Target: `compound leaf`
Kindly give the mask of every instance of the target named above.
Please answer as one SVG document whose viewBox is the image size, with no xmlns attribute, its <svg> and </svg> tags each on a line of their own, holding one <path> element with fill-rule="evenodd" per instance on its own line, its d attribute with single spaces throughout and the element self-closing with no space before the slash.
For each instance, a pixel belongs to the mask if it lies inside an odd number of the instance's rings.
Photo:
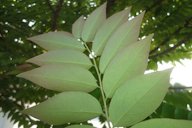
<svg viewBox="0 0 192 128">
<path fill-rule="evenodd" d="M 78 123 L 83 122 L 96 117 L 102 114 L 102 110 L 100 105 L 97 99 L 96 99 L 92 96 L 89 94 L 82 92 L 63 92 L 43 102 L 38 105 L 28 109 L 24 110 L 23 113 L 28 114 L 45 122 L 50 124 L 57 125 L 68 123 Z"/>
<path fill-rule="evenodd" d="M 113 15 L 107 19 L 104 23 L 99 29 L 97 32 L 93 41 L 93 44 L 92 49 L 97 56 L 101 54 L 108 39 L 114 31 L 115 30 L 123 23 L 128 20 L 128 15 L 130 11 L 131 8 L 127 8 L 129 9 L 124 10 Z"/>
<path fill-rule="evenodd" d="M 170 68 L 169 70 L 161 71 L 144 75 L 142 75 L 138 76 L 133 79 L 129 80 L 116 91 L 111 101 L 109 109 L 109 117 L 112 122 L 114 126 L 130 126 L 141 121 L 147 117 L 155 111 L 162 101 L 164 97 L 165 96 L 169 86 L 169 82 Z"/>
<path fill-rule="evenodd" d="M 86 69 L 82 67 L 78 66 L 71 65 L 65 64 L 56 64 L 52 65 L 46 65 L 36 69 L 19 74 L 18 77 L 21 77 L 31 81 L 45 88 L 57 91 L 82 91 L 89 92 L 97 88 L 98 87 L 95 79 L 91 73 Z"/>
<path fill-rule="evenodd" d="M 158 127 L 165 128 L 192 128 L 192 121 L 185 120 L 181 120 L 171 119 L 161 118 L 163 119 L 152 119 L 145 121 L 144 121 L 133 126 L 130 128 L 160 128 Z"/>
<path fill-rule="evenodd" d="M 84 51 L 85 49 L 82 44 L 78 41 L 77 40 L 77 39 L 73 37 L 73 35 L 67 32 L 61 31 L 57 31 L 59 32 L 50 32 L 36 36 L 29 38 L 28 39 L 34 42 L 43 48 L 47 50 L 52 50 L 66 48 L 70 48 L 75 49 L 80 51 Z"/>
<path fill-rule="evenodd" d="M 153 34 L 151 34 L 151 35 L 142 40 L 130 45 L 129 45 L 118 52 L 116 56 L 113 58 L 108 66 L 105 71 L 103 79 L 103 84 L 105 93 L 108 98 L 111 98 L 114 93 L 119 86 L 123 83 L 129 79 L 133 78 L 138 75 L 144 74 L 145 69 L 146 71 L 148 59 L 148 55 L 150 47 L 150 43 L 153 36 Z"/>
<path fill-rule="evenodd" d="M 102 54 L 101 57 L 99 66 L 101 73 L 105 73 L 104 72 L 106 68 L 110 62 L 111 60 L 120 49 L 130 44 L 135 43 L 138 39 L 140 28 L 140 27 L 144 13 L 141 14 L 133 19 L 133 20 L 126 22 L 119 27 L 110 37 L 107 42 Z"/>
<path fill-rule="evenodd" d="M 60 50 L 56 50 L 50 51 L 48 52 L 32 58 L 26 61 L 28 62 L 36 64 L 40 66 L 48 64 L 66 64 L 75 65 L 79 65 L 86 68 L 90 68 L 92 65 L 92 64 L 89 58 L 83 53 L 79 51 L 73 49 L 65 48 Z"/>
<path fill-rule="evenodd" d="M 94 41 L 93 40 L 95 35 L 99 27 L 103 24 L 106 19 L 106 3 L 105 3 L 99 7 L 89 15 L 87 19 L 84 24 L 82 32 L 82 37 L 83 41 L 88 42 Z"/>
<path fill-rule="evenodd" d="M 77 38 L 78 39 L 82 38 L 81 37 L 81 35 L 84 24 L 85 21 L 83 16 L 80 17 L 73 23 L 72 28 L 72 32 L 73 36 Z"/>
</svg>

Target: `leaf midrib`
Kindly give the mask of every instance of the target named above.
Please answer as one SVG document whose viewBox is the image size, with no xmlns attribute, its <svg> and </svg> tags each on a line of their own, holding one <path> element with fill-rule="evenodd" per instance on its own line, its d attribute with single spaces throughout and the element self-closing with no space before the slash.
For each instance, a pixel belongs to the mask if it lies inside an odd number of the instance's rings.
<svg viewBox="0 0 192 128">
<path fill-rule="evenodd" d="M 93 86 L 93 84 L 91 83 L 87 83 L 80 81 L 76 81 L 74 82 L 74 81 L 62 79 L 59 79 L 56 77 L 57 78 L 53 77 L 49 78 L 51 77 L 46 77 L 44 75 L 43 78 L 53 79 L 60 80 L 64 80 L 68 82 L 71 82 L 79 84 L 78 83 L 85 85 L 83 84 L 95 87 L 99 87 L 97 86 Z M 43 77 L 41 75 L 29 75 L 27 76 L 35 77 Z"/>
<path fill-rule="evenodd" d="M 55 61 L 47 60 L 46 61 L 39 59 L 34 59 L 37 60 L 39 62 L 43 62 L 47 63 L 45 62 L 51 63 L 55 63 L 53 62 L 58 63 L 71 64 L 76 64 L 74 65 L 79 64 L 85 66 L 92 66 L 91 62 L 90 64 L 86 63 L 74 63 L 74 61 L 61 61 L 63 60 L 59 61 Z M 78 62 L 80 62 L 79 60 Z M 82 61 L 81 60 L 81 62 L 82 62 Z"/>
</svg>

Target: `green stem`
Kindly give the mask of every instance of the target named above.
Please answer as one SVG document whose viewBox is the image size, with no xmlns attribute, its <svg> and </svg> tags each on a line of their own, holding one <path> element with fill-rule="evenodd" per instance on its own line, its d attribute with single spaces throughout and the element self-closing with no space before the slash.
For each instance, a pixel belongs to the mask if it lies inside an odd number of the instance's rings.
<svg viewBox="0 0 192 128">
<path fill-rule="evenodd" d="M 93 59 L 93 64 L 95 68 L 98 78 L 100 89 L 101 93 L 104 106 L 104 110 L 107 123 L 108 127 L 109 128 L 111 128 L 109 120 L 109 115 L 107 106 L 106 101 L 107 100 L 105 95 L 104 92 L 103 86 L 101 78 L 101 74 L 97 65 L 95 58 L 93 56 L 92 61 Z M 91 51 L 85 42 L 84 45 L 87 51 L 91 54 Z"/>
</svg>

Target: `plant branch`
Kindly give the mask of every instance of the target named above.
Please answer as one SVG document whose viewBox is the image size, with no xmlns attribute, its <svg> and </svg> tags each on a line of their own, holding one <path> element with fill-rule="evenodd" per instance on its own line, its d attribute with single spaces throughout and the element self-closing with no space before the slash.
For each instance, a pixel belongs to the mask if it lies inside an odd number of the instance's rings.
<svg viewBox="0 0 192 128">
<path fill-rule="evenodd" d="M 150 11 L 157 6 L 158 6 L 165 0 L 156 0 L 151 7 L 146 8 L 146 12 L 145 10 L 146 13 Z"/>
<path fill-rule="evenodd" d="M 101 74 L 97 65 L 95 58 L 93 57 L 92 61 L 96 71 L 98 79 L 100 89 L 101 93 L 104 106 L 105 117 L 106 117 L 108 128 L 111 128 L 109 120 L 109 115 L 107 106 L 106 101 L 107 100 L 105 95 L 104 92 L 102 81 L 101 76 Z M 85 42 L 83 42 L 84 45 L 87 51 L 91 54 L 91 51 Z"/>
<path fill-rule="evenodd" d="M 57 30 L 57 24 L 59 16 L 60 13 L 63 5 L 64 0 L 58 0 L 55 8 L 51 5 L 51 1 L 50 0 L 46 0 L 46 2 L 52 13 L 52 20 L 51 18 L 52 22 L 51 29 L 53 31 Z"/>
<path fill-rule="evenodd" d="M 171 38 L 171 37 L 177 34 L 181 31 L 183 27 L 179 27 L 173 34 L 172 32 L 172 36 L 168 36 L 156 47 L 152 50 L 150 51 L 150 55 L 151 54 L 155 53 L 158 49 L 172 39 Z"/>
<path fill-rule="evenodd" d="M 104 92 L 103 86 L 101 78 L 101 75 L 97 66 L 96 61 L 97 60 L 93 59 L 93 63 L 97 73 L 100 87 L 101 92 L 104 105 L 106 120 L 107 118 L 107 123 L 109 128 L 110 128 L 109 118 L 108 107 L 107 109 L 106 98 Z"/>
<path fill-rule="evenodd" d="M 184 25 L 175 30 L 176 31 L 172 33 L 171 36 L 169 36 L 162 41 L 159 45 L 152 50 L 151 49 L 150 54 L 152 54 L 156 52 L 160 47 L 164 45 L 169 41 L 170 41 L 172 37 L 180 33 L 180 32 L 183 28 L 187 27 L 190 22 L 192 19 L 192 17 L 188 18 L 185 22 Z"/>
<path fill-rule="evenodd" d="M 107 0 L 107 4 L 106 11 L 107 17 L 110 15 L 111 9 L 115 4 L 115 0 Z"/>
<path fill-rule="evenodd" d="M 183 86 L 177 87 L 173 86 L 168 89 L 170 90 L 185 90 L 192 89 L 192 87 L 187 87 Z"/>
<path fill-rule="evenodd" d="M 174 50 L 183 44 L 188 43 L 186 42 L 192 38 L 192 37 L 188 36 L 188 37 L 180 41 L 175 45 L 174 46 L 163 51 L 154 55 L 149 56 L 149 59 L 153 59 L 157 57 L 162 56 L 169 53 L 170 52 Z"/>
<path fill-rule="evenodd" d="M 52 5 L 51 4 L 50 0 L 46 0 L 46 2 L 49 8 L 52 12 L 53 14 L 55 11 Z"/>
</svg>

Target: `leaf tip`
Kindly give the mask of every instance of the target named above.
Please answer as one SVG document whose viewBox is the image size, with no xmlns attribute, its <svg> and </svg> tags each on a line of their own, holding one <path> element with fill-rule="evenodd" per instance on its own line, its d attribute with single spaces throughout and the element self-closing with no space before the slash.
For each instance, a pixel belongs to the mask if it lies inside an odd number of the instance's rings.
<svg viewBox="0 0 192 128">
<path fill-rule="evenodd" d="M 102 8 L 106 8 L 107 4 L 107 2 L 104 2 L 101 6 Z"/>
<path fill-rule="evenodd" d="M 29 37 L 28 39 L 27 37 L 27 40 L 32 41 L 33 39 L 33 37 Z"/>
<path fill-rule="evenodd" d="M 25 109 L 20 112 L 24 114 L 29 114 L 29 113 L 28 109 Z"/>
<path fill-rule="evenodd" d="M 165 70 L 164 71 L 170 76 L 172 72 L 174 67 L 170 67 L 172 68 L 169 68 Z"/>
<path fill-rule="evenodd" d="M 25 74 L 21 73 L 17 75 L 16 76 L 16 77 L 23 78 L 25 76 L 23 75 Z"/>
<path fill-rule="evenodd" d="M 132 20 L 140 21 L 142 22 L 142 20 L 145 14 L 145 11 L 142 12 L 137 16 Z M 134 22 L 135 22 L 136 21 L 134 21 Z"/>
<path fill-rule="evenodd" d="M 132 6 L 129 6 L 124 9 L 125 11 L 130 12 L 132 8 Z"/>
<path fill-rule="evenodd" d="M 126 8 L 120 12 L 124 18 L 125 16 L 128 21 L 128 16 L 131 10 L 131 7 L 128 7 Z"/>
<path fill-rule="evenodd" d="M 28 71 L 26 72 L 21 73 L 17 75 L 15 76 L 17 77 L 26 79 L 30 78 L 28 76 Z"/>
<path fill-rule="evenodd" d="M 148 37 L 153 38 L 154 34 L 155 33 L 152 33 L 148 35 L 150 36 Z"/>
<path fill-rule="evenodd" d="M 32 41 L 33 42 L 37 40 L 36 37 L 37 36 L 35 36 L 27 38 L 27 40 Z"/>
<path fill-rule="evenodd" d="M 25 61 L 28 63 L 37 64 L 35 65 L 40 65 L 40 63 L 38 63 L 38 56 L 31 58 Z"/>
<path fill-rule="evenodd" d="M 33 58 L 31 58 L 25 61 L 28 63 L 32 63 L 33 62 Z"/>
<path fill-rule="evenodd" d="M 25 109 L 21 111 L 22 114 L 34 116 L 35 114 L 35 112 L 33 108 L 36 106 Z"/>
<path fill-rule="evenodd" d="M 152 34 L 154 33 L 150 34 L 143 40 L 148 40 L 146 41 L 150 44 L 153 38 L 154 34 Z"/>
<path fill-rule="evenodd" d="M 144 11 L 140 13 L 143 15 L 146 13 L 146 10 L 145 9 Z"/>
</svg>

